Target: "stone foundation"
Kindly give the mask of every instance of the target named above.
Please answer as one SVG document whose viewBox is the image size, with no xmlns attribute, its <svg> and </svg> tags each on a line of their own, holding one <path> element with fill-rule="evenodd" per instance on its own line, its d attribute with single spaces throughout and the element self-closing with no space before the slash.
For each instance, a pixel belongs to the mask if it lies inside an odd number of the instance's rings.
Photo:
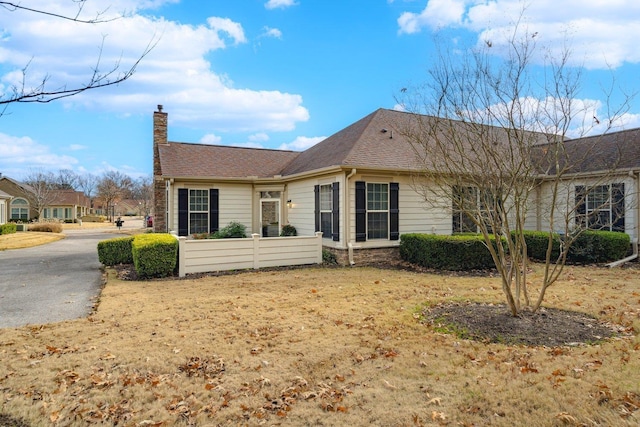
<svg viewBox="0 0 640 427">
<path fill-rule="evenodd" d="M 396 263 L 402 261 L 399 252 L 399 247 L 392 247 L 390 248 L 375 248 L 367 249 L 361 248 L 357 249 L 353 249 L 354 266 L 363 266 Z M 349 266 L 349 254 L 348 250 L 325 247 L 323 249 L 335 255 L 338 264 L 344 266 Z"/>
</svg>

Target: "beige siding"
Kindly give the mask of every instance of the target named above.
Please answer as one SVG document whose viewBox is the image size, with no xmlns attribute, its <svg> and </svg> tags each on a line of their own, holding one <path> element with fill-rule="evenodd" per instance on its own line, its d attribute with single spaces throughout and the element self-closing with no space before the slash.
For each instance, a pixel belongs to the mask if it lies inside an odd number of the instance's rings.
<svg viewBox="0 0 640 427">
<path fill-rule="evenodd" d="M 585 179 L 566 180 L 560 186 L 557 197 L 556 206 L 553 218 L 553 231 L 564 233 L 571 230 L 575 223 L 574 215 L 575 205 L 575 186 L 580 185 L 588 186 L 605 185 L 615 183 L 624 183 L 625 189 L 625 231 L 633 239 L 638 237 L 638 183 L 636 178 L 625 175 L 617 177 L 609 177 L 605 179 L 599 179 L 595 178 Z M 531 212 L 537 214 L 537 220 L 539 227 L 531 227 L 535 229 L 548 230 L 551 223 L 551 207 L 553 192 L 553 187 L 551 183 L 546 183 L 541 186 L 540 195 L 536 200 L 537 205 Z M 527 226 L 531 225 L 532 221 L 528 221 Z"/>
<path fill-rule="evenodd" d="M 320 185 L 331 184 L 334 182 L 340 182 L 340 194 L 339 207 L 341 215 L 340 226 L 340 242 L 331 241 L 331 236 L 323 236 L 324 245 L 339 247 L 344 246 L 344 235 L 345 227 L 344 214 L 345 210 L 344 203 L 344 195 L 345 187 L 343 174 L 328 176 L 298 181 L 288 184 L 287 193 L 288 199 L 292 200 L 292 207 L 288 209 L 288 222 L 297 228 L 298 235 L 305 236 L 313 235 L 315 231 L 315 201 L 314 189 L 315 185 Z"/>
<path fill-rule="evenodd" d="M 252 229 L 252 186 L 249 184 L 225 184 L 213 183 L 208 184 L 184 182 L 186 183 L 175 183 L 170 188 L 170 193 L 169 197 L 171 209 L 169 221 L 169 231 L 178 231 L 178 188 L 199 189 L 219 189 L 219 223 L 220 227 L 224 227 L 230 222 L 234 221 L 242 223 L 247 227 L 247 231 L 250 233 Z"/>
</svg>

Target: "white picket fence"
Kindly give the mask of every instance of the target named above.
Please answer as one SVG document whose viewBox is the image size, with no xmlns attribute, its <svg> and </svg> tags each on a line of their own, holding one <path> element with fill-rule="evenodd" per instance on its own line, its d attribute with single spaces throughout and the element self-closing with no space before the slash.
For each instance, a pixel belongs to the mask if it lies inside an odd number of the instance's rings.
<svg viewBox="0 0 640 427">
<path fill-rule="evenodd" d="M 228 239 L 208 239 L 196 240 L 183 237 L 177 237 L 179 242 L 179 276 L 183 278 L 186 274 L 232 270 L 255 269 L 270 267 L 316 264 L 322 263 L 322 233 L 318 232 L 313 236 L 269 237 L 264 239 L 258 234 L 252 234 L 250 238 Z"/>
</svg>

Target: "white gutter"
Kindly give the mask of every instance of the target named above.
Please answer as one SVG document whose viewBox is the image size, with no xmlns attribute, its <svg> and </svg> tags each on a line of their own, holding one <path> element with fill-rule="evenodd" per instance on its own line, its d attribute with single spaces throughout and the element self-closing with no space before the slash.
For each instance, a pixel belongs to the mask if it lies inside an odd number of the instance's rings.
<svg viewBox="0 0 640 427">
<path fill-rule="evenodd" d="M 345 190 L 343 195 L 345 203 L 345 215 L 346 219 L 345 223 L 345 237 L 347 241 L 348 252 L 349 262 L 351 266 L 355 265 L 353 254 L 353 244 L 351 240 L 350 223 L 349 195 L 349 179 L 353 177 L 357 171 L 354 167 L 346 177 L 345 182 Z"/>
</svg>

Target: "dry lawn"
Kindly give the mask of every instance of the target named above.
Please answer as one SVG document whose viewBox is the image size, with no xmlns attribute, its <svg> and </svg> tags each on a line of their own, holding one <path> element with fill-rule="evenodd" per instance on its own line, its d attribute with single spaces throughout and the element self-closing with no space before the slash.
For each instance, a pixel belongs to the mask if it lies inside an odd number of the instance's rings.
<svg viewBox="0 0 640 427">
<path fill-rule="evenodd" d="M 0 331 L 0 412 L 21 419 L 30 426 L 73 425 L 171 426 L 175 425 L 410 426 L 430 425 L 495 426 L 637 426 L 640 422 L 640 281 L 637 270 L 567 268 L 563 280 L 550 290 L 546 305 L 589 313 L 624 327 L 631 335 L 588 346 L 546 348 L 484 344 L 439 333 L 417 321 L 423 305 L 447 301 L 502 302 L 497 279 L 489 277 L 462 277 L 365 268 L 337 269 L 310 268 L 284 271 L 266 271 L 197 279 L 127 282 L 116 279 L 112 270 L 95 315 L 83 320 Z"/>
<path fill-rule="evenodd" d="M 4 235 L 0 235 L 0 251 L 11 249 L 21 249 L 50 243 L 65 238 L 64 234 L 45 232 L 33 232 L 30 231 L 26 232 L 20 232 Z"/>
</svg>

